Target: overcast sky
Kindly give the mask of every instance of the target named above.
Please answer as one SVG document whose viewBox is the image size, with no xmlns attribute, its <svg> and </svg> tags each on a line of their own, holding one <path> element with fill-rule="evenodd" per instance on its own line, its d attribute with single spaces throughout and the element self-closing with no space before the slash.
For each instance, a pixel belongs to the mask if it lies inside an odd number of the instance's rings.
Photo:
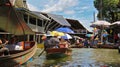
<svg viewBox="0 0 120 67">
<path fill-rule="evenodd" d="M 59 15 L 62 15 L 66 18 L 79 20 L 81 24 L 83 24 L 88 30 L 92 30 L 90 27 L 91 21 L 92 23 L 94 19 L 93 18 L 93 13 L 95 12 L 97 15 L 97 11 L 94 7 L 93 1 L 95 0 L 27 0 L 27 3 L 30 10 L 35 11 L 45 12 Z"/>
</svg>

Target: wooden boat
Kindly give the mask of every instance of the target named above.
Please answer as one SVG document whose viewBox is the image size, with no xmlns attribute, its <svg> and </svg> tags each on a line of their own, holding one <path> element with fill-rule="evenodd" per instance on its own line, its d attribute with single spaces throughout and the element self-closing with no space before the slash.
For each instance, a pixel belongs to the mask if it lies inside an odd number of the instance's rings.
<svg viewBox="0 0 120 67">
<path fill-rule="evenodd" d="M 10 55 L 2 56 L 0 56 L 0 67 L 13 67 L 17 66 L 17 67 L 22 64 L 29 60 L 35 53 L 37 48 L 36 43 L 34 42 L 24 42 L 30 45 L 29 47 L 27 46 L 26 48 L 25 46 L 23 50 L 12 50 L 10 51 Z M 1 53 L 0 52 L 0 54 L 1 54 Z"/>
<path fill-rule="evenodd" d="M 18 10 L 17 12 L 13 5 L 10 1 L 14 1 L 12 0 L 0 0 L 0 21 L 1 19 L 0 25 L 1 23 L 0 28 L 0 33 L 2 29 L 2 32 L 6 32 L 10 34 L 18 35 L 23 36 L 24 41 L 25 41 L 25 35 L 30 34 L 34 34 L 34 33 L 27 25 L 21 16 L 21 14 L 19 14 Z M 22 47 L 23 45 L 23 50 L 11 50 L 9 51 L 10 55 L 5 55 L 3 56 L 1 51 L 0 55 L 0 67 L 20 67 L 18 66 L 24 63 L 30 59 L 34 54 L 36 51 L 37 47 L 35 42 L 25 42 L 21 42 Z M 25 46 L 28 45 L 30 46 Z"/>
<path fill-rule="evenodd" d="M 46 54 L 47 58 L 53 58 L 51 57 L 56 58 L 67 56 L 70 56 L 72 54 L 72 50 L 69 48 L 47 48 L 46 51 L 47 56 Z"/>
</svg>

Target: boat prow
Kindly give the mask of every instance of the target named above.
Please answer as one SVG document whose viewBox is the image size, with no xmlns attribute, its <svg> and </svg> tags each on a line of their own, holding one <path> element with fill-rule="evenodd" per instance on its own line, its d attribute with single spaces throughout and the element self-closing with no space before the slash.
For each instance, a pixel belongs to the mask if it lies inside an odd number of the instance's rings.
<svg viewBox="0 0 120 67">
<path fill-rule="evenodd" d="M 58 56 L 62 57 L 60 56 L 70 56 L 72 53 L 72 49 L 68 48 L 47 48 L 46 51 L 47 57 L 52 56 L 50 55 L 54 56 L 54 55 L 58 57 Z"/>
</svg>

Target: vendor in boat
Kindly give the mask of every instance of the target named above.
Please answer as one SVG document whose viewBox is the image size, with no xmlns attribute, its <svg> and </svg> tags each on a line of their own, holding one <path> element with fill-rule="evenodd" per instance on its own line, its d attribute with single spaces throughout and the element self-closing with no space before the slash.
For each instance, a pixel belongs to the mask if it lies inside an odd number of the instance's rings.
<svg viewBox="0 0 120 67">
<path fill-rule="evenodd" d="M 68 48 L 70 44 L 68 41 L 62 38 L 60 38 L 60 43 L 59 44 L 60 48 Z"/>
<path fill-rule="evenodd" d="M 9 55 L 9 49 L 4 46 L 8 43 L 7 39 L 5 43 L 4 44 L 0 38 L 0 53 L 2 53 L 2 55 Z"/>
<path fill-rule="evenodd" d="M 51 36 L 49 36 L 43 35 L 42 38 L 42 39 L 44 42 L 44 49 L 52 47 L 50 46 L 51 44 L 50 40 Z"/>
<path fill-rule="evenodd" d="M 49 45 L 53 48 L 59 48 L 59 43 L 60 41 L 58 37 L 58 34 L 54 35 L 54 36 L 50 38 L 51 45 Z"/>
</svg>

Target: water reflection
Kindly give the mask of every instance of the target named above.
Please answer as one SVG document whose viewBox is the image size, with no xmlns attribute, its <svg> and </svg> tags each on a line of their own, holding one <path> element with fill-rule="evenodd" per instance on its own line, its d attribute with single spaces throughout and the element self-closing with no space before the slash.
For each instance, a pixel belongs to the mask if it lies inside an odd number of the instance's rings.
<svg viewBox="0 0 120 67">
<path fill-rule="evenodd" d="M 46 59 L 45 55 L 46 57 L 45 53 L 40 57 L 36 59 L 33 61 L 31 61 L 35 64 L 39 64 L 40 66 L 41 67 L 120 67 L 120 54 L 119 54 L 117 49 L 100 49 L 84 48 L 74 48 L 72 53 L 72 56 L 64 57 L 65 58 L 51 59 Z"/>
<path fill-rule="evenodd" d="M 54 59 L 46 59 L 43 64 L 44 67 L 53 66 L 57 66 L 68 65 L 69 61 L 73 60 L 72 59 L 72 56 L 68 56 L 66 57 Z"/>
</svg>

